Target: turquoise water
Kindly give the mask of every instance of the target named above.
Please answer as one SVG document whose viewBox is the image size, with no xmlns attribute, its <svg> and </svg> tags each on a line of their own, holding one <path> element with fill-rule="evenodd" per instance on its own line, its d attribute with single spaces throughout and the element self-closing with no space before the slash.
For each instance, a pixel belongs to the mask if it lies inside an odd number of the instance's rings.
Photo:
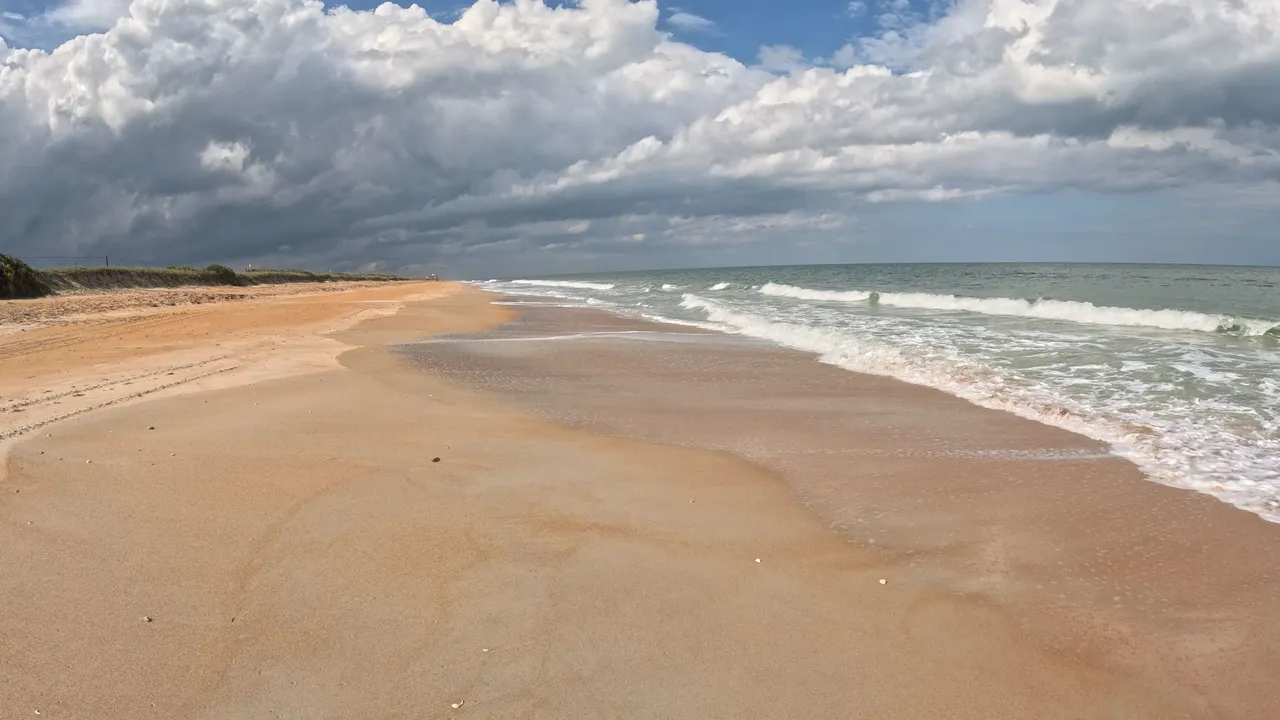
<svg viewBox="0 0 1280 720">
<path fill-rule="evenodd" d="M 1110 443 L 1117 453 L 1134 461 L 1155 481 L 1209 494 L 1280 523 L 1280 268 L 1067 264 L 910 264 L 709 269 L 489 281 L 480 285 L 509 294 L 537 296 L 572 306 L 589 306 L 625 315 L 687 323 L 760 338 L 816 354 L 819 361 L 940 389 L 986 407 L 1002 409 Z"/>
</svg>

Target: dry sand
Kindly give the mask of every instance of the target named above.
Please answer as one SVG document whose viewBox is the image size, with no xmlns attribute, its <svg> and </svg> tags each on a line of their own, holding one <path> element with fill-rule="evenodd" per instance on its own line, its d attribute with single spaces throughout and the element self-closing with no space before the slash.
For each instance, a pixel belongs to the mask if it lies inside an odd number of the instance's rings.
<svg viewBox="0 0 1280 720">
<path fill-rule="evenodd" d="M 89 320 L 73 329 L 53 326 L 0 338 L 0 388 L 11 445 L 0 486 L 0 717 L 123 718 L 511 718 L 1094 718 L 1275 717 L 1275 706 L 1241 706 L 1227 687 L 1219 701 L 1161 692 L 1107 663 L 1054 652 L 997 607 L 895 577 L 885 555 L 848 541 L 798 502 L 780 476 L 728 453 L 607 437 L 557 425 L 492 397 L 409 366 L 386 346 L 441 332 L 482 331 L 509 318 L 482 293 L 443 283 L 173 309 L 152 315 Z"/>
<path fill-rule="evenodd" d="M 53 297 L 30 301 L 0 301 L 0 442 L 67 417 L 159 393 L 170 395 L 238 384 L 305 371 L 337 368 L 336 356 L 350 347 L 327 336 L 368 318 L 395 313 L 406 299 L 421 299 L 457 290 L 446 284 L 335 283 L 323 285 L 300 284 L 239 288 L 203 288 L 144 290 Z"/>
</svg>

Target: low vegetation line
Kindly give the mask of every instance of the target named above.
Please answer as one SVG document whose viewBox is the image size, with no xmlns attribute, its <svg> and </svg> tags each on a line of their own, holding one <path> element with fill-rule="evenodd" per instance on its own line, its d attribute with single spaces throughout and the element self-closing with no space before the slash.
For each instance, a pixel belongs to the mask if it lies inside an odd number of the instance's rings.
<svg viewBox="0 0 1280 720">
<path fill-rule="evenodd" d="M 215 264 L 202 268 L 188 266 L 150 267 L 87 267 L 38 270 L 15 258 L 0 253 L 0 299 L 33 298 L 63 292 L 89 292 L 119 289 L 162 288 L 193 286 L 246 286 L 289 283 L 315 283 L 349 281 L 406 281 L 418 279 L 395 275 L 363 273 L 334 273 L 289 269 L 253 269 L 237 272 L 227 266 Z"/>
</svg>

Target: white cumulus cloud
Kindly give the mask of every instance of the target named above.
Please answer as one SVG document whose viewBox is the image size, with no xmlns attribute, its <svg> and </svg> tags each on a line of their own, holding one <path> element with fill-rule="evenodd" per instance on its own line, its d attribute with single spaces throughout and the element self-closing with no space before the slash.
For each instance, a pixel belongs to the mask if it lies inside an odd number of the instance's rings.
<svg viewBox="0 0 1280 720">
<path fill-rule="evenodd" d="M 878 35 L 849 43 L 826 66 L 813 66 L 789 47 L 766 48 L 758 68 L 678 41 L 660 29 L 660 7 L 651 0 L 591 0 L 552 9 L 538 0 L 478 1 L 449 24 L 417 8 L 386 4 L 372 11 L 328 10 L 313 0 L 136 0 L 126 7 L 86 0 L 64 7 L 106 28 L 45 52 L 0 45 L 0 234 L 17 255 L 113 254 L 153 262 L 225 260 L 298 264 L 475 267 L 554 245 L 583 263 L 616 261 L 618 253 L 752 238 L 849 233 L 850 219 L 864 204 L 961 202 L 1001 194 L 1079 189 L 1114 192 L 1178 187 L 1201 197 L 1260 197 L 1280 180 L 1280 3 L 1263 0 L 961 0 L 937 20 L 914 19 L 892 3 L 871 4 L 872 12 L 897 13 Z"/>
<path fill-rule="evenodd" d="M 667 19 L 668 24 L 679 30 L 687 32 L 714 32 L 719 28 L 714 21 L 699 15 L 676 8 Z"/>
<path fill-rule="evenodd" d="M 130 0 L 71 0 L 65 4 L 60 6 L 47 13 L 47 17 L 56 22 L 71 26 L 98 30 L 109 28 L 120 18 L 127 14 Z"/>
</svg>

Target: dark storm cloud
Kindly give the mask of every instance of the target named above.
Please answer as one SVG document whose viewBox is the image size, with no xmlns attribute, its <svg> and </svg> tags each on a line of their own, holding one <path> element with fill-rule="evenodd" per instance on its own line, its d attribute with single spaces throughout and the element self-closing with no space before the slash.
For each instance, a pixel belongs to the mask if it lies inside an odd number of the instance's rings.
<svg viewBox="0 0 1280 720">
<path fill-rule="evenodd" d="M 657 4 L 622 0 L 583 0 L 579 7 L 549 8 L 536 0 L 501 5 L 483 0 L 448 25 L 415 8 L 355 12 L 300 0 L 138 0 L 131 5 L 81 0 L 38 21 L 108 28 L 67 42 L 50 53 L 0 47 L 0 227 L 7 250 L 21 254 L 117 254 L 154 262 L 244 261 L 353 266 L 373 261 L 402 265 L 502 252 L 508 263 L 549 248 L 598 258 L 659 248 L 725 245 L 799 233 L 839 237 L 866 203 L 930 202 L 1075 188 L 1122 192 L 1165 187 L 1256 198 L 1280 176 L 1280 5 L 1270 0 L 969 0 L 930 20 L 903 13 L 881 37 L 861 39 L 837 55 L 832 66 L 806 67 L 793 52 L 775 75 L 676 41 L 660 31 Z"/>
</svg>

